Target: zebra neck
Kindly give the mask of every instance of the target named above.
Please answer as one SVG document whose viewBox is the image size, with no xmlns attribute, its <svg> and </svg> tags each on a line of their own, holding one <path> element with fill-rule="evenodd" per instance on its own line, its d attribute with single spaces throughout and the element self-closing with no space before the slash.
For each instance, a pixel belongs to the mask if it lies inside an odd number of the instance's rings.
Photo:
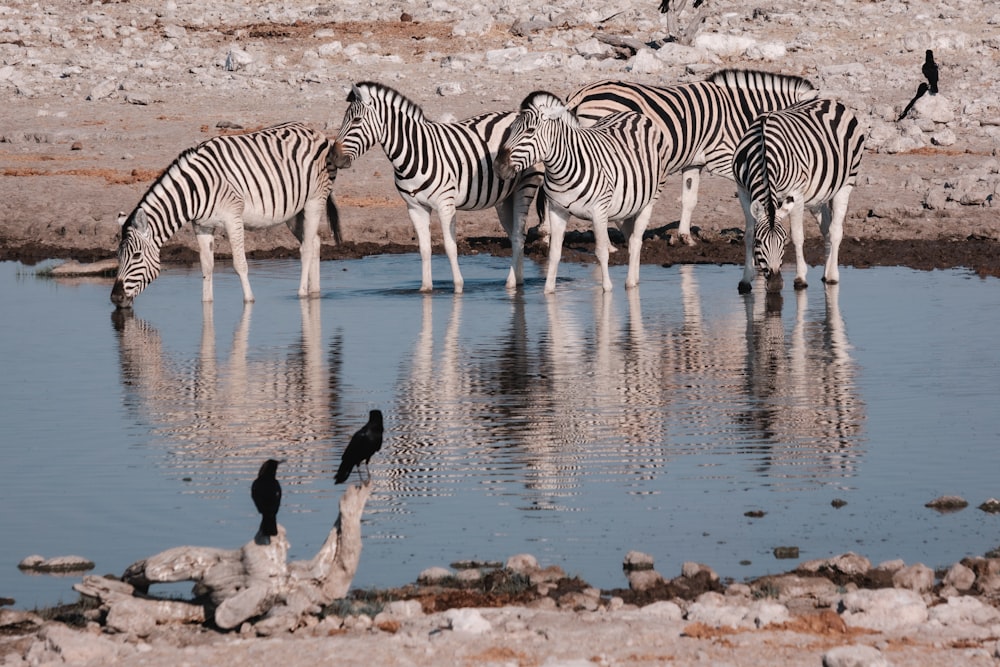
<svg viewBox="0 0 1000 667">
<path fill-rule="evenodd" d="M 420 155 L 425 155 L 430 148 L 426 139 L 425 123 L 420 119 L 407 114 L 402 110 L 386 109 L 387 113 L 383 115 L 378 140 L 388 158 L 393 165 L 397 173 L 401 173 L 414 163 Z"/>
<path fill-rule="evenodd" d="M 202 192 L 200 197 L 194 195 L 194 189 L 184 177 L 184 172 L 190 165 L 174 163 L 146 193 L 137 207 L 144 210 L 149 221 L 151 237 L 157 247 L 161 246 L 188 221 L 198 220 L 198 212 L 192 209 L 199 200 L 203 206 L 208 203 L 206 194 Z"/>
</svg>

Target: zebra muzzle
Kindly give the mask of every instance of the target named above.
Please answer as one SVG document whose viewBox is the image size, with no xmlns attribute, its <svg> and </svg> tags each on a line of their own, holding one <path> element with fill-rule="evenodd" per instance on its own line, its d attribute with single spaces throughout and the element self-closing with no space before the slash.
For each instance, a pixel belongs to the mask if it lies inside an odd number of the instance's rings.
<svg viewBox="0 0 1000 667">
<path fill-rule="evenodd" d="M 510 151 L 502 148 L 498 153 L 494 161 L 494 168 L 498 176 L 504 180 L 512 178 L 516 175 L 518 170 L 510 163 Z"/>
<path fill-rule="evenodd" d="M 353 161 L 352 158 L 344 153 L 342 144 L 339 141 L 334 144 L 331 163 L 338 169 L 347 169 L 351 167 Z"/>
</svg>

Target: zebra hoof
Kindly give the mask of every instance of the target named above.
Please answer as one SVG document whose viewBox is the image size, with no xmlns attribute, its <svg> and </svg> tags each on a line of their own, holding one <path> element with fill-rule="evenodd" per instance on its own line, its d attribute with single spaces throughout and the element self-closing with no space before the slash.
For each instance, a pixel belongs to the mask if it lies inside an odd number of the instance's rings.
<svg viewBox="0 0 1000 667">
<path fill-rule="evenodd" d="M 748 282 L 740 281 L 738 287 L 739 294 L 749 294 L 752 290 L 752 284 Z"/>
<path fill-rule="evenodd" d="M 809 286 L 806 281 L 799 278 L 796 278 L 793 283 L 794 290 L 801 290 L 805 289 Z"/>
</svg>

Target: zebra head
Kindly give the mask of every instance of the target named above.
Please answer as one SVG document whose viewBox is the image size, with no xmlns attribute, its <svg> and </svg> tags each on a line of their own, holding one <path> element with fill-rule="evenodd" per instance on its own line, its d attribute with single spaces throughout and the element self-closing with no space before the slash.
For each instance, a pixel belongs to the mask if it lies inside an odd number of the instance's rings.
<svg viewBox="0 0 1000 667">
<path fill-rule="evenodd" d="M 119 308 L 130 308 L 133 300 L 145 287 L 157 277 L 160 271 L 160 256 L 159 247 L 154 241 L 147 215 L 142 208 L 137 208 L 128 218 L 123 214 L 118 218 L 121 225 L 121 239 L 118 250 L 118 271 L 111 295 L 111 301 Z"/>
<path fill-rule="evenodd" d="M 338 168 L 350 168 L 352 162 L 360 157 L 378 140 L 379 128 L 381 124 L 375 96 L 372 92 L 379 92 L 383 87 L 367 82 L 353 84 L 347 99 L 348 104 L 339 133 L 334 144 L 333 155 L 333 163 Z"/>
<path fill-rule="evenodd" d="M 553 137 L 552 123 L 566 121 L 576 122 L 575 118 L 558 97 L 545 91 L 537 91 L 528 95 L 522 103 L 517 117 L 506 132 L 494 163 L 498 175 L 503 179 L 508 179 L 525 169 L 548 158 Z"/>
<path fill-rule="evenodd" d="M 755 220 L 753 254 L 755 263 L 766 279 L 766 291 L 771 292 L 780 292 L 783 286 L 781 268 L 785 247 L 788 241 L 788 235 L 781 221 L 794 202 L 793 197 L 787 197 L 780 209 L 770 202 L 766 205 L 756 200 L 751 206 L 751 213 Z"/>
</svg>

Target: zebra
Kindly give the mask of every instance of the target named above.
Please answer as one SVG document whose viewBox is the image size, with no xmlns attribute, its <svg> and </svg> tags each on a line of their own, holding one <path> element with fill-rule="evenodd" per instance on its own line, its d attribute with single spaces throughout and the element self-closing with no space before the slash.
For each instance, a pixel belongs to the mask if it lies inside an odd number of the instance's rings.
<svg viewBox="0 0 1000 667">
<path fill-rule="evenodd" d="M 353 85 L 347 98 L 348 106 L 335 144 L 334 163 L 339 168 L 347 168 L 375 143 L 380 144 L 393 167 L 396 188 L 407 207 L 409 217 L 416 231 L 422 263 L 421 292 L 432 291 L 430 220 L 432 211 L 436 211 L 441 225 L 445 250 L 451 265 L 455 293 L 463 292 L 464 282 L 457 260 L 456 211 L 482 210 L 493 206 L 512 244 L 512 262 L 505 286 L 512 289 L 523 282 L 524 223 L 541 180 L 538 170 L 529 170 L 515 178 L 502 179 L 495 171 L 493 161 L 505 131 L 514 121 L 517 112 L 490 112 L 455 122 L 434 122 L 427 119 L 421 107 L 391 87 L 365 80 Z"/>
<path fill-rule="evenodd" d="M 629 258 L 626 288 L 638 285 L 641 242 L 655 203 L 667 176 L 667 138 L 649 117 L 631 112 L 610 115 L 588 128 L 584 128 L 558 97 L 546 91 L 534 91 L 523 100 L 517 119 L 511 126 L 496 159 L 496 167 L 502 177 L 509 177 L 539 162 L 544 163 L 544 180 L 540 196 L 545 198 L 545 217 L 551 233 L 545 292 L 553 293 L 566 223 L 571 214 L 592 221 L 598 258 L 602 273 L 602 286 L 605 292 L 613 289 L 608 270 L 609 243 L 607 229 L 609 221 L 617 223 L 628 240 Z"/>
<path fill-rule="evenodd" d="M 610 113 L 629 111 L 643 113 L 654 119 L 668 138 L 669 153 L 668 174 L 682 172 L 681 212 L 678 230 L 679 240 L 688 245 L 694 245 L 690 230 L 693 210 L 697 202 L 700 175 L 703 168 L 710 173 L 732 180 L 732 156 L 737 143 L 760 113 L 785 107 L 797 102 L 816 98 L 818 92 L 809 81 L 801 77 L 751 70 L 727 69 L 715 72 L 706 80 L 660 87 L 622 81 L 604 80 L 587 85 L 570 95 L 566 104 L 586 126 Z"/>
<path fill-rule="evenodd" d="M 864 133 L 855 115 L 842 103 L 828 98 L 798 103 L 782 110 L 765 113 L 752 124 L 738 145 L 733 160 L 733 169 L 746 222 L 744 272 L 738 287 L 741 294 L 750 293 L 757 266 L 764 273 L 767 292 L 779 292 L 783 285 L 780 269 L 787 236 L 781 220 L 788 216 L 796 258 L 795 290 L 805 289 L 807 267 L 803 254 L 803 211 L 805 207 L 819 213 L 820 227 L 826 245 L 826 259 L 823 279 L 828 285 L 839 282 L 838 254 L 849 197 L 854 186 L 863 152 Z"/>
<path fill-rule="evenodd" d="M 319 294 L 320 244 L 317 230 L 325 214 L 337 244 L 342 242 L 338 212 L 332 190 L 337 171 L 329 159 L 332 143 L 322 134 L 294 121 L 243 134 L 216 136 L 182 152 L 152 184 L 130 215 L 120 214 L 121 238 L 117 253 L 119 266 L 110 299 L 119 308 L 130 308 L 134 298 L 160 274 L 160 247 L 186 222 L 192 222 L 198 242 L 203 281 L 202 301 L 213 302 L 214 231 L 223 227 L 231 245 L 234 268 L 240 279 L 245 303 L 253 302 L 244 244 L 244 230 L 264 229 L 285 222 L 299 241 L 302 269 L 298 295 L 302 297 Z"/>
</svg>

